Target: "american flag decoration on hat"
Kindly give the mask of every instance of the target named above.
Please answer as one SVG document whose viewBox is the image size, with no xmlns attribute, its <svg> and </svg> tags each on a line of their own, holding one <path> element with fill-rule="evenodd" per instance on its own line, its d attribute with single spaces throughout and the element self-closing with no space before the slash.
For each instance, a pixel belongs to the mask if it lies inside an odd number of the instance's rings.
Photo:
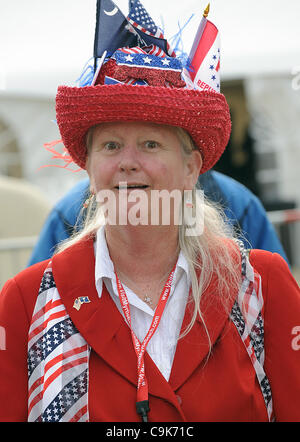
<svg viewBox="0 0 300 442">
<path fill-rule="evenodd" d="M 169 43 L 165 40 L 164 35 L 162 31 L 154 22 L 140 1 L 141 0 L 130 0 L 130 10 L 128 15 L 127 20 L 142 37 L 146 41 L 147 45 L 154 44 L 152 45 L 160 46 L 168 55 L 172 57 L 176 57 L 176 55 Z"/>
<path fill-rule="evenodd" d="M 128 21 L 124 15 L 112 0 L 97 0 L 96 21 L 94 44 L 94 53 L 95 63 L 103 54 L 106 50 L 109 56 L 120 47 L 125 46 L 135 46 L 139 44 L 140 40 L 139 35 L 135 32 L 130 31 Z"/>
<path fill-rule="evenodd" d="M 143 49 L 138 47 L 132 48 L 122 48 L 116 51 L 108 62 L 104 65 L 100 74 L 96 82 L 107 84 L 122 83 L 136 85 L 136 84 L 143 85 L 173 87 L 183 87 L 186 85 L 185 81 L 181 78 L 182 66 L 181 62 L 177 58 L 169 57 L 164 53 L 159 51 L 161 49 L 153 45 Z M 160 55 L 153 55 L 158 53 Z"/>
<path fill-rule="evenodd" d="M 47 422 L 57 422 L 61 421 L 76 422 L 88 421 L 88 371 L 89 347 L 74 325 L 65 308 L 55 285 L 50 262 L 44 273 L 33 314 L 28 337 L 28 421 Z"/>
<path fill-rule="evenodd" d="M 129 2 L 129 13 L 126 18 L 120 10 L 112 0 L 97 0 L 96 24 L 94 44 L 94 54 L 95 64 L 94 69 L 96 70 L 97 62 L 106 50 L 109 58 L 119 47 L 133 47 L 137 46 L 141 47 L 155 45 L 170 56 L 175 57 L 175 53 L 171 48 L 164 36 L 162 31 L 156 25 L 139 0 L 134 0 Z"/>
<path fill-rule="evenodd" d="M 189 55 L 190 64 L 189 71 L 189 75 L 193 83 L 195 89 L 202 90 L 206 90 L 220 92 L 220 41 L 219 32 L 215 25 L 207 19 L 210 7 L 209 4 L 205 10 L 201 21 Z"/>
</svg>

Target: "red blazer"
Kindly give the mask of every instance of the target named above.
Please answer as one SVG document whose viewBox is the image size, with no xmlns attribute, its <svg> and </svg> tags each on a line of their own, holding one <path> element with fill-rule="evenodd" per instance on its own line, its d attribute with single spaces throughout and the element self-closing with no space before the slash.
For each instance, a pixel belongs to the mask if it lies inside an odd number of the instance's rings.
<svg viewBox="0 0 300 442">
<path fill-rule="evenodd" d="M 149 396 L 150 406 L 149 421 L 163 422 L 202 421 L 268 421 L 266 408 L 253 366 L 235 327 L 219 302 L 212 284 L 205 294 L 202 309 L 213 345 L 212 354 L 207 361 L 208 347 L 206 335 L 201 321 L 197 320 L 190 333 L 178 342 L 169 383 L 165 380 L 147 353 L 145 357 L 145 367 L 149 385 Z M 94 254 L 92 241 L 87 241 L 74 246 L 53 258 L 53 273 L 59 293 L 74 324 L 92 348 L 89 366 L 89 412 L 91 421 L 140 421 L 135 409 L 137 381 L 137 362 L 129 329 L 107 292 L 99 300 L 94 281 Z M 265 371 L 269 379 L 272 391 L 275 416 L 277 421 L 300 421 L 300 333 L 300 293 L 299 288 L 289 271 L 287 264 L 279 255 L 259 250 L 252 250 L 250 260 L 262 277 L 265 306 Z M 5 350 L 0 350 L 0 421 L 27 421 L 27 335 L 39 287 L 46 262 L 42 262 L 28 268 L 6 283 L 0 295 L 0 326 L 5 329 Z M 83 305 L 79 311 L 73 308 L 74 299 L 85 294 L 92 302 Z M 183 327 L 189 322 L 190 314 L 187 307 Z"/>
</svg>

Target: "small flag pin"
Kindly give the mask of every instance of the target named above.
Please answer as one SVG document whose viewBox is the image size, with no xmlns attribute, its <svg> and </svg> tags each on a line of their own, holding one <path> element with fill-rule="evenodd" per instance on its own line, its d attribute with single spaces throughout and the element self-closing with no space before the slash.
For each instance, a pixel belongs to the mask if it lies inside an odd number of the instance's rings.
<svg viewBox="0 0 300 442">
<path fill-rule="evenodd" d="M 90 303 L 92 301 L 90 301 L 88 296 L 84 296 L 76 298 L 74 302 L 73 307 L 74 308 L 78 311 L 80 310 L 82 304 Z"/>
</svg>

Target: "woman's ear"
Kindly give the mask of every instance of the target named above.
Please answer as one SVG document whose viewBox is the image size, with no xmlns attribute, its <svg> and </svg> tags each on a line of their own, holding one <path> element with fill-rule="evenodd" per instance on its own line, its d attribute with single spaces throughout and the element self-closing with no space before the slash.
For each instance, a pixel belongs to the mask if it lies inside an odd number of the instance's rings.
<svg viewBox="0 0 300 442">
<path fill-rule="evenodd" d="M 187 174 L 185 180 L 185 189 L 188 190 L 192 190 L 196 184 L 201 170 L 202 166 L 203 163 L 201 154 L 199 150 L 193 150 L 191 154 L 188 158 L 187 161 L 186 165 L 187 169 Z"/>
<path fill-rule="evenodd" d="M 92 176 L 89 172 L 87 168 L 88 177 L 89 175 L 90 183 L 89 188 L 90 194 L 94 194 L 95 196 L 96 192 L 96 189 L 93 177 Z"/>
</svg>

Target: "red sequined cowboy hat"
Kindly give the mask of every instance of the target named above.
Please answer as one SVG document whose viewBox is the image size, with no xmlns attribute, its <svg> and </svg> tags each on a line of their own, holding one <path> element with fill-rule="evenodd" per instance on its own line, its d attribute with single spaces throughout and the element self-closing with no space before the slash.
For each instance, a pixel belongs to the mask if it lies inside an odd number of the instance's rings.
<svg viewBox="0 0 300 442">
<path fill-rule="evenodd" d="M 222 154 L 229 140 L 231 125 L 229 108 L 224 96 L 211 85 L 208 80 L 203 81 L 203 55 L 199 65 L 199 46 L 201 49 L 201 38 L 193 48 L 192 60 L 197 61 L 186 70 L 164 39 L 155 39 L 155 45 L 143 29 L 143 44 L 140 43 L 140 36 L 131 29 L 129 37 L 136 36 L 137 45 L 115 48 L 110 56 L 104 57 L 109 52 L 101 50 L 103 55 L 92 82 L 82 87 L 59 86 L 56 98 L 56 108 L 57 120 L 63 143 L 75 163 L 85 169 L 87 152 L 86 145 L 86 136 L 88 129 L 95 125 L 110 122 L 125 122 L 140 121 L 181 127 L 187 131 L 202 154 L 203 159 L 202 174 L 213 167 Z M 208 32 L 212 22 L 205 21 Z M 204 30 L 202 37 L 207 38 Z M 215 45 L 216 38 L 212 41 Z M 97 25 L 95 43 L 97 36 Z"/>
</svg>

